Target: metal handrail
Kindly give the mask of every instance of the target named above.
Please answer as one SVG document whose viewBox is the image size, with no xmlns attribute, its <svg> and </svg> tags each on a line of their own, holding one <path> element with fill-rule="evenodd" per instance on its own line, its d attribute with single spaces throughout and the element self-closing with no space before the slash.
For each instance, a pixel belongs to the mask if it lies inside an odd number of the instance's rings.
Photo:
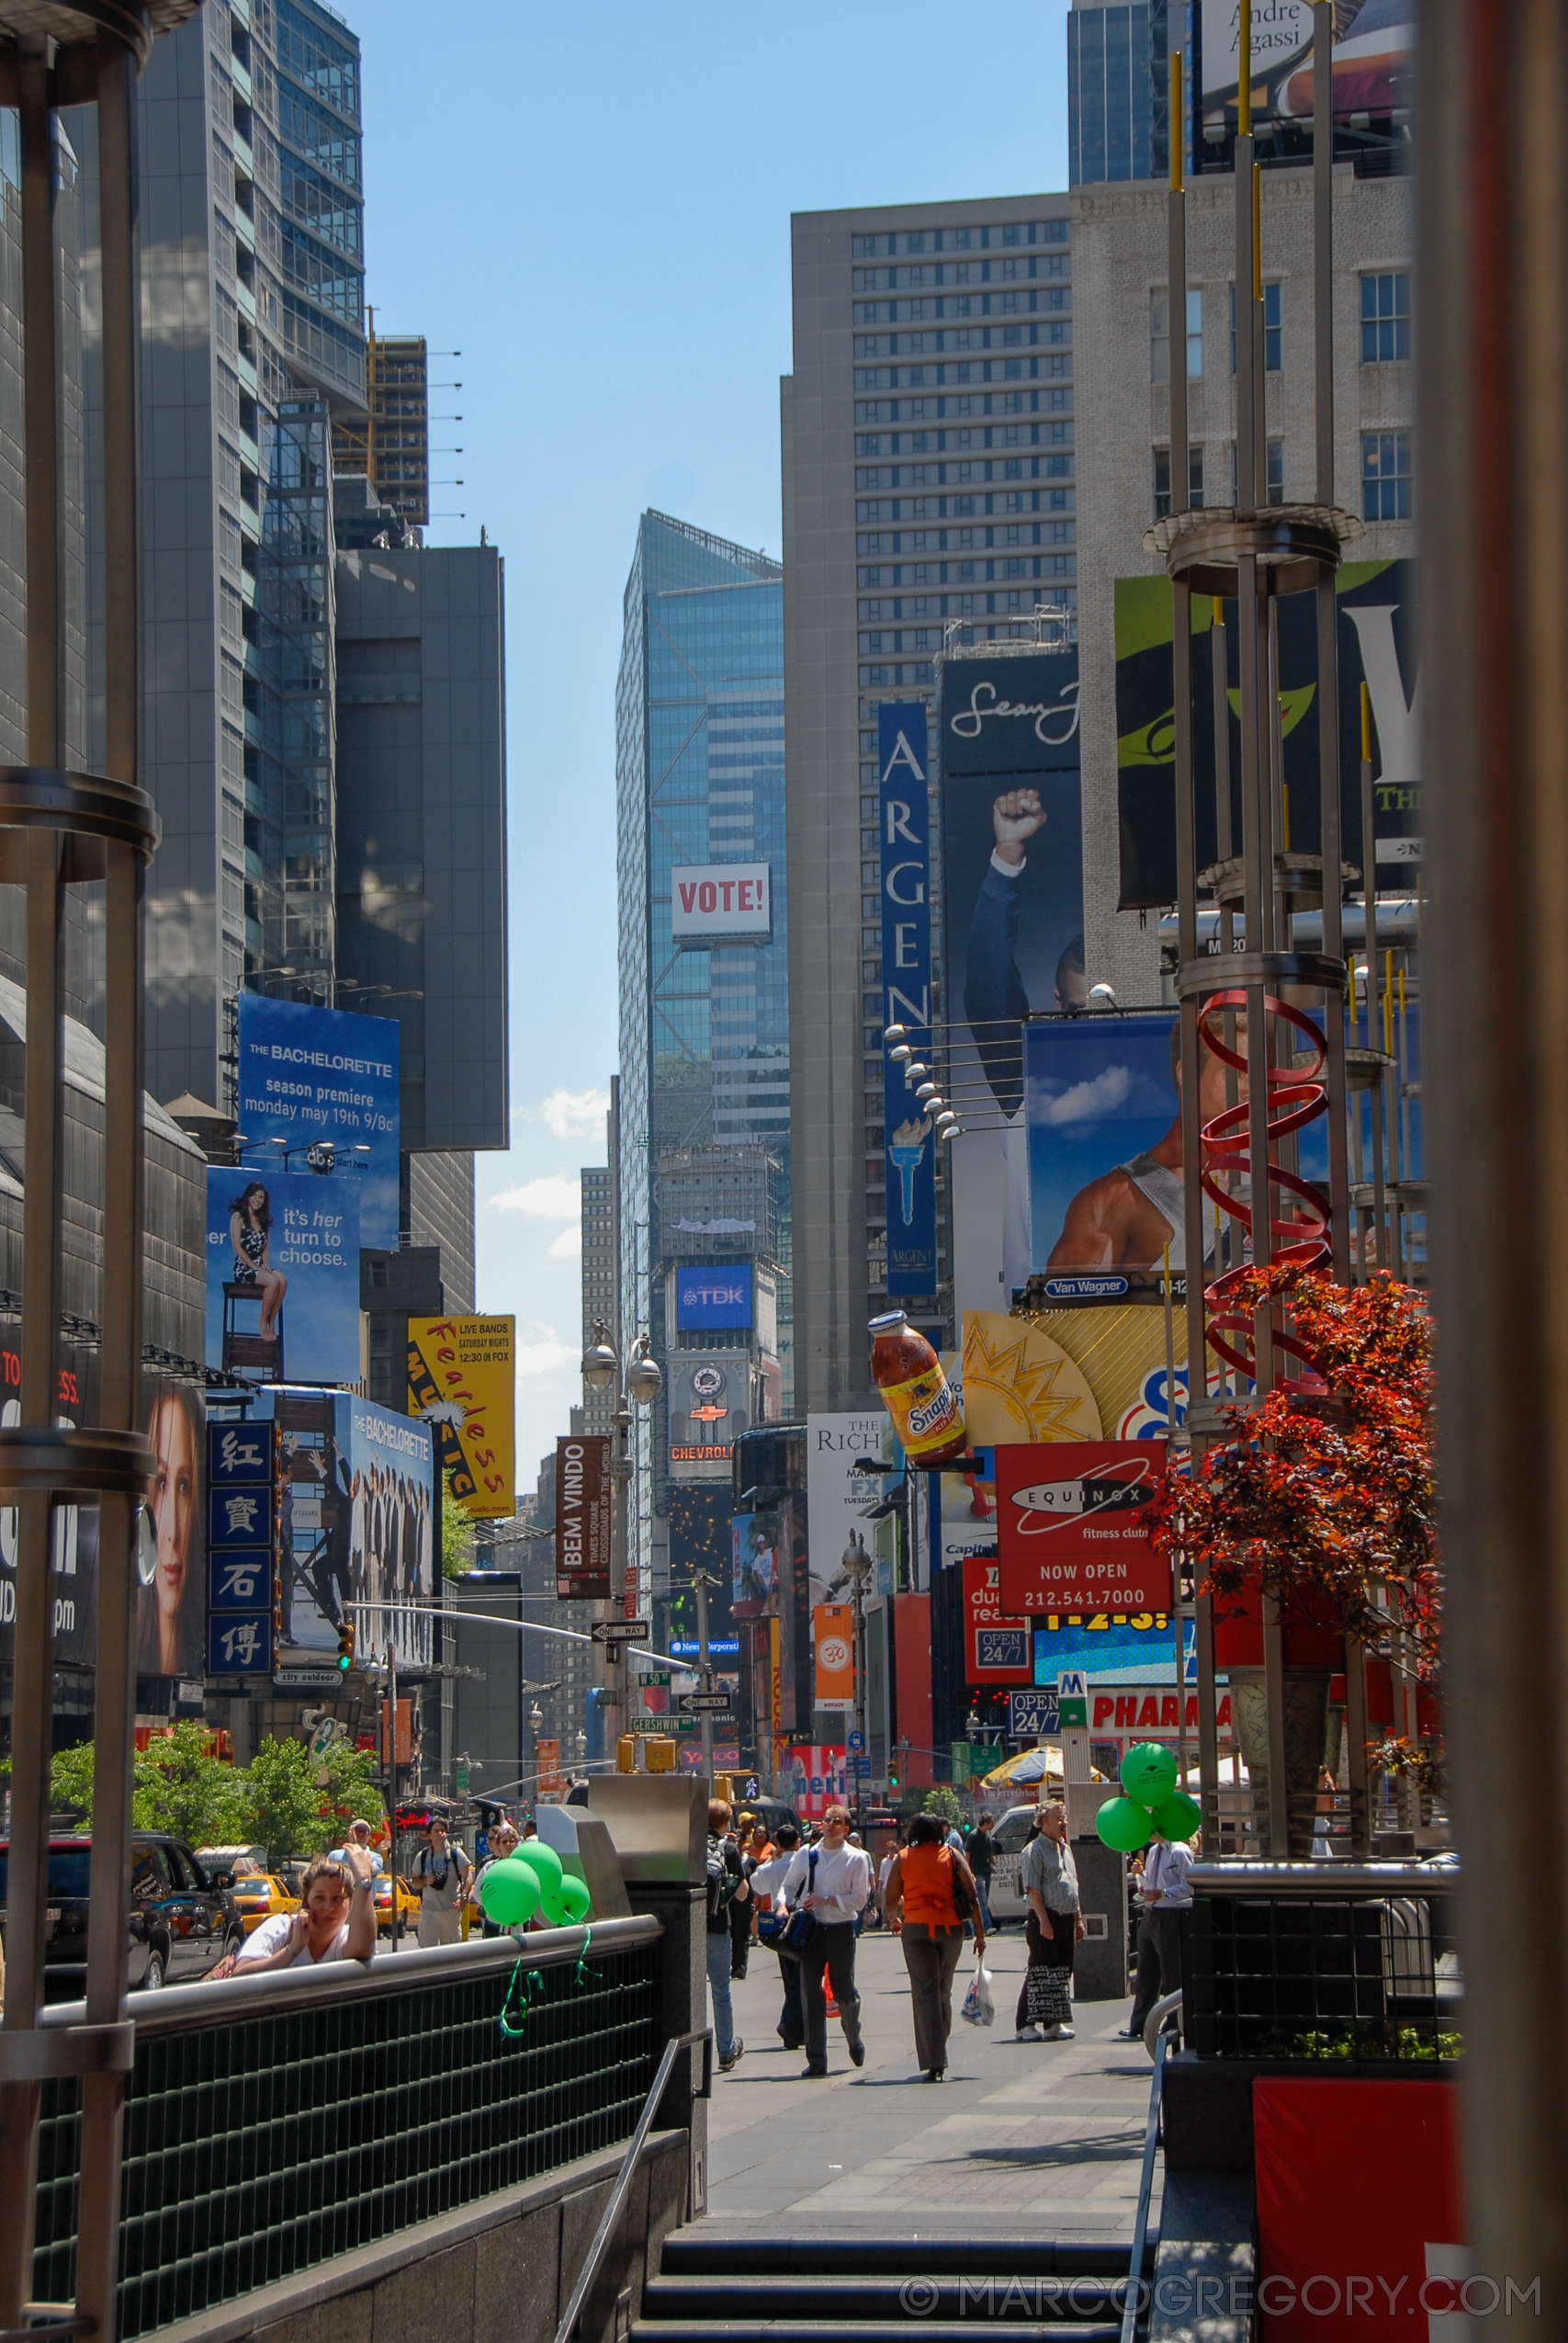
<svg viewBox="0 0 1568 2343">
<path fill-rule="evenodd" d="M 670 2039 L 667 2043 L 597 2230 L 555 2337 L 555 2343 L 570 2343 L 584 2303 L 598 2274 L 626 2202 L 633 2174 L 655 2111 L 662 2097 L 678 2053 L 700 2042 L 705 2044 L 703 2088 L 693 2097 L 709 2095 L 708 2045 L 712 2040 L 712 2029 L 703 2028 Z"/>
<path fill-rule="evenodd" d="M 1160 2108 L 1164 2065 L 1171 2037 L 1162 2033 L 1156 2040 L 1154 2054 L 1154 2068 L 1142 2167 L 1121 2333 L 1121 2343 L 1135 2343 L 1136 2326 L 1143 2295 L 1143 2264 L 1145 2251 L 1156 2156 L 1159 2138 Z"/>
<path fill-rule="evenodd" d="M 1182 1993 L 1179 1988 L 1156 2001 L 1150 2010 L 1143 2031 L 1144 2045 L 1151 2058 L 1155 2057 L 1157 2042 L 1162 2038 L 1179 2039 L 1179 2030 L 1167 2030 L 1166 2020 L 1174 2012 L 1179 2012 L 1184 2005 Z"/>
<path fill-rule="evenodd" d="M 127 2006 L 139 2041 L 167 2034 L 183 2034 L 301 2008 L 302 1995 L 314 2005 L 376 1998 L 423 1985 L 446 1984 L 491 1969 L 508 1970 L 523 1953 L 529 1966 L 544 1969 L 575 1964 L 585 1952 L 627 1951 L 660 1939 L 664 1924 L 651 1913 L 536 1931 L 379 1955 L 367 1964 L 347 1961 L 191 1983 L 130 1996 Z M 48 2004 L 40 2020 L 46 2029 L 79 2027 L 85 2021 L 84 2002 Z"/>
<path fill-rule="evenodd" d="M 1445 1855 L 1427 1862 L 1400 1859 L 1350 1862 L 1307 1860 L 1286 1862 L 1250 1858 L 1192 1864 L 1187 1875 L 1190 1887 L 1209 1896 L 1258 1895 L 1314 1896 L 1441 1894 L 1456 1890 L 1460 1880 L 1459 1864 Z"/>
</svg>

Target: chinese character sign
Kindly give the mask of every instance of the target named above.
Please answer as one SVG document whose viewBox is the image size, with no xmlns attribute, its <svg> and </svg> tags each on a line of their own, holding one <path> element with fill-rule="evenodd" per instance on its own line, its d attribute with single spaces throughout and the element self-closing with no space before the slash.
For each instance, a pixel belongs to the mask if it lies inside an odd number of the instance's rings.
<svg viewBox="0 0 1568 2343">
<path fill-rule="evenodd" d="M 240 1377 L 278 1383 L 290 1376 L 322 1383 L 346 1384 L 359 1380 L 359 1186 L 353 1174 L 288 1173 L 209 1167 L 206 1250 L 207 1364 Z"/>
<path fill-rule="evenodd" d="M 323 1009 L 243 991 L 238 998 L 238 1116 L 251 1153 L 265 1152 L 270 1142 L 282 1141 L 289 1151 L 329 1142 L 341 1170 L 353 1159 L 366 1168 L 349 1174 L 359 1193 L 357 1243 L 395 1251 L 399 1239 L 399 1138 L 400 1025 L 392 1019 Z"/>
<path fill-rule="evenodd" d="M 279 1559 L 276 1542 L 276 1434 L 271 1421 L 232 1422 L 209 1422 L 207 1432 L 209 1587 L 208 1670 L 210 1674 L 267 1674 L 274 1664 L 274 1624 Z"/>
</svg>

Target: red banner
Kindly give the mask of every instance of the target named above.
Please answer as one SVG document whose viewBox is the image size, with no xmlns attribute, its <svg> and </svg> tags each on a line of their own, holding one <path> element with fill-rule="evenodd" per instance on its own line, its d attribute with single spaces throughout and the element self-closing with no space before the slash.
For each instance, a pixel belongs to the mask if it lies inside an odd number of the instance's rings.
<svg viewBox="0 0 1568 2343">
<path fill-rule="evenodd" d="M 1010 1615 L 1100 1610 L 1128 1613 L 1168 1610 L 1171 1592 L 1169 1568 L 1151 1545 L 1148 1511 L 1165 1468 L 1163 1442 L 1103 1442 L 1000 1444 L 995 1448 L 999 1590 L 1003 1607 Z"/>
<path fill-rule="evenodd" d="M 610 1437 L 602 1433 L 557 1438 L 555 1554 L 558 1599 L 606 1599 L 611 1595 L 614 1538 L 614 1485 L 610 1471 Z"/>
<path fill-rule="evenodd" d="M 996 1557 L 983 1555 L 963 1556 L 962 1568 L 969 1683 L 998 1686 L 1027 1685 L 1032 1682 L 1031 1622 L 1004 1611 L 999 1586 L 999 1563 Z"/>
</svg>

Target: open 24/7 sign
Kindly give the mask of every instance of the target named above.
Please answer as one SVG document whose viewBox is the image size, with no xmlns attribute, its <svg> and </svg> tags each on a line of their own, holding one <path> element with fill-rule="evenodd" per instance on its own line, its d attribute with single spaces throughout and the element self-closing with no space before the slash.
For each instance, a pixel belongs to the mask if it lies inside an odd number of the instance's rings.
<svg viewBox="0 0 1568 2343">
<path fill-rule="evenodd" d="M 1014 1615 L 1109 1609 L 1122 1613 L 1166 1610 L 1170 1599 L 1170 1568 L 1151 1543 L 1149 1509 L 1158 1492 L 1166 1461 L 1163 1442 L 1101 1442 L 998 1444 L 995 1450 L 999 1590 L 1003 1610 Z"/>
</svg>

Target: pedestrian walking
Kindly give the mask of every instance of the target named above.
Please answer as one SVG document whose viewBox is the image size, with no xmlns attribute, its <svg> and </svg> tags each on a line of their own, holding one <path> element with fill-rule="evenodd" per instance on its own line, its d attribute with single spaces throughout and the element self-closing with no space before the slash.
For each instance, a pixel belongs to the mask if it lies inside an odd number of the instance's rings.
<svg viewBox="0 0 1568 2343">
<path fill-rule="evenodd" d="M 886 1896 L 887 1882 L 904 1842 L 904 1827 L 899 1825 L 892 1846 L 878 1865 L 874 1896 L 874 1905 L 877 1916 L 883 1925 L 886 1924 Z"/>
<path fill-rule="evenodd" d="M 1028 1962 L 1016 2015 L 1016 2036 L 1021 2041 L 1072 2039 L 1070 1986 L 1076 1945 L 1084 1933 L 1076 1866 L 1066 1837 L 1066 1809 L 1057 1802 L 1038 1810 L 1038 1833 L 1025 1848 L 1020 1880 L 1027 1898 L 1026 1931 Z"/>
<path fill-rule="evenodd" d="M 754 1896 L 749 1896 L 743 1900 L 732 1898 L 728 1909 L 730 1939 L 730 1981 L 745 1981 L 748 1972 L 749 1954 L 755 1926 L 756 1905 Z M 735 1847 L 739 1855 L 742 1878 L 749 1881 L 758 1866 L 758 1860 L 751 1852 L 751 1833 L 743 1828 L 739 1835 L 732 1834 L 728 1843 Z"/>
<path fill-rule="evenodd" d="M 347 1862 L 351 1848 L 367 1854 L 373 1875 L 379 1876 L 385 1868 L 381 1856 L 371 1846 L 371 1824 L 362 1817 L 355 1817 L 350 1824 L 344 1844 L 329 1851 L 333 1860 L 341 1862 Z"/>
<path fill-rule="evenodd" d="M 1140 1887 L 1139 1941 L 1134 2009 L 1120 2039 L 1138 2039 L 1157 1999 L 1181 1989 L 1180 1934 L 1179 1911 L 1190 1907 L 1193 1898 L 1186 1875 L 1195 1855 L 1191 1842 L 1166 1839 L 1156 1833 L 1145 1859 Z"/>
<path fill-rule="evenodd" d="M 987 1811 L 981 1811 L 966 1851 L 967 1860 L 974 1877 L 982 1917 L 987 1932 L 992 1932 L 993 1923 L 988 1901 L 989 1886 L 994 1862 L 994 1844 L 992 1837 L 996 1818 Z"/>
<path fill-rule="evenodd" d="M 487 1858 L 472 1874 L 466 1899 L 467 1903 L 479 1914 L 483 1937 L 495 1937 L 505 1931 L 484 1912 L 479 1895 L 480 1885 L 492 1864 L 505 1860 L 514 1853 L 520 1842 L 516 1828 L 504 1817 L 489 1830 Z"/>
<path fill-rule="evenodd" d="M 752 1903 L 760 1919 L 777 1909 L 783 1884 L 801 1839 L 797 1827 L 784 1822 L 778 1827 L 775 1852 L 751 1873 Z M 806 2033 L 804 2007 L 801 1996 L 801 1962 L 775 1948 L 781 1974 L 784 2001 L 776 2032 L 786 2051 L 797 2051 L 805 2045 Z"/>
<path fill-rule="evenodd" d="M 706 1952 L 707 1975 L 713 1998 L 716 2046 L 720 2072 L 730 2072 L 744 2052 L 744 2043 L 735 2036 L 731 1991 L 731 1906 L 736 1902 L 749 1907 L 751 1892 L 730 1831 L 732 1809 L 727 1801 L 713 1798 L 708 1805 Z"/>
<path fill-rule="evenodd" d="M 900 1938 L 910 1986 L 917 2057 L 928 2083 L 941 2083 L 945 2074 L 953 2018 L 952 1986 L 968 1919 L 974 1922 L 977 1953 L 983 1954 L 987 1937 L 975 1880 L 966 1859 L 951 1849 L 939 1817 L 921 1813 L 909 1825 L 908 1842 L 894 1860 L 885 1889 L 885 1909 L 890 1931 Z"/>
<path fill-rule="evenodd" d="M 852 1818 L 846 1807 L 833 1805 L 824 1816 L 818 1844 L 795 1851 L 783 1884 L 784 1898 L 791 1907 L 807 1910 L 818 1922 L 815 1944 L 800 1958 L 807 2063 L 802 2078 L 818 2078 L 827 2075 L 825 1971 L 840 2020 L 852 2065 L 863 2067 L 865 2058 L 855 1976 L 856 1920 L 870 1894 L 870 1862 L 864 1851 L 846 1844 Z"/>
<path fill-rule="evenodd" d="M 462 1849 L 450 1841 L 446 1824 L 442 1819 L 432 1819 L 427 1842 L 416 1851 L 409 1881 L 422 1899 L 416 1938 L 422 1947 L 458 1942 L 460 1936 L 460 1914 L 472 1870 Z"/>
</svg>

